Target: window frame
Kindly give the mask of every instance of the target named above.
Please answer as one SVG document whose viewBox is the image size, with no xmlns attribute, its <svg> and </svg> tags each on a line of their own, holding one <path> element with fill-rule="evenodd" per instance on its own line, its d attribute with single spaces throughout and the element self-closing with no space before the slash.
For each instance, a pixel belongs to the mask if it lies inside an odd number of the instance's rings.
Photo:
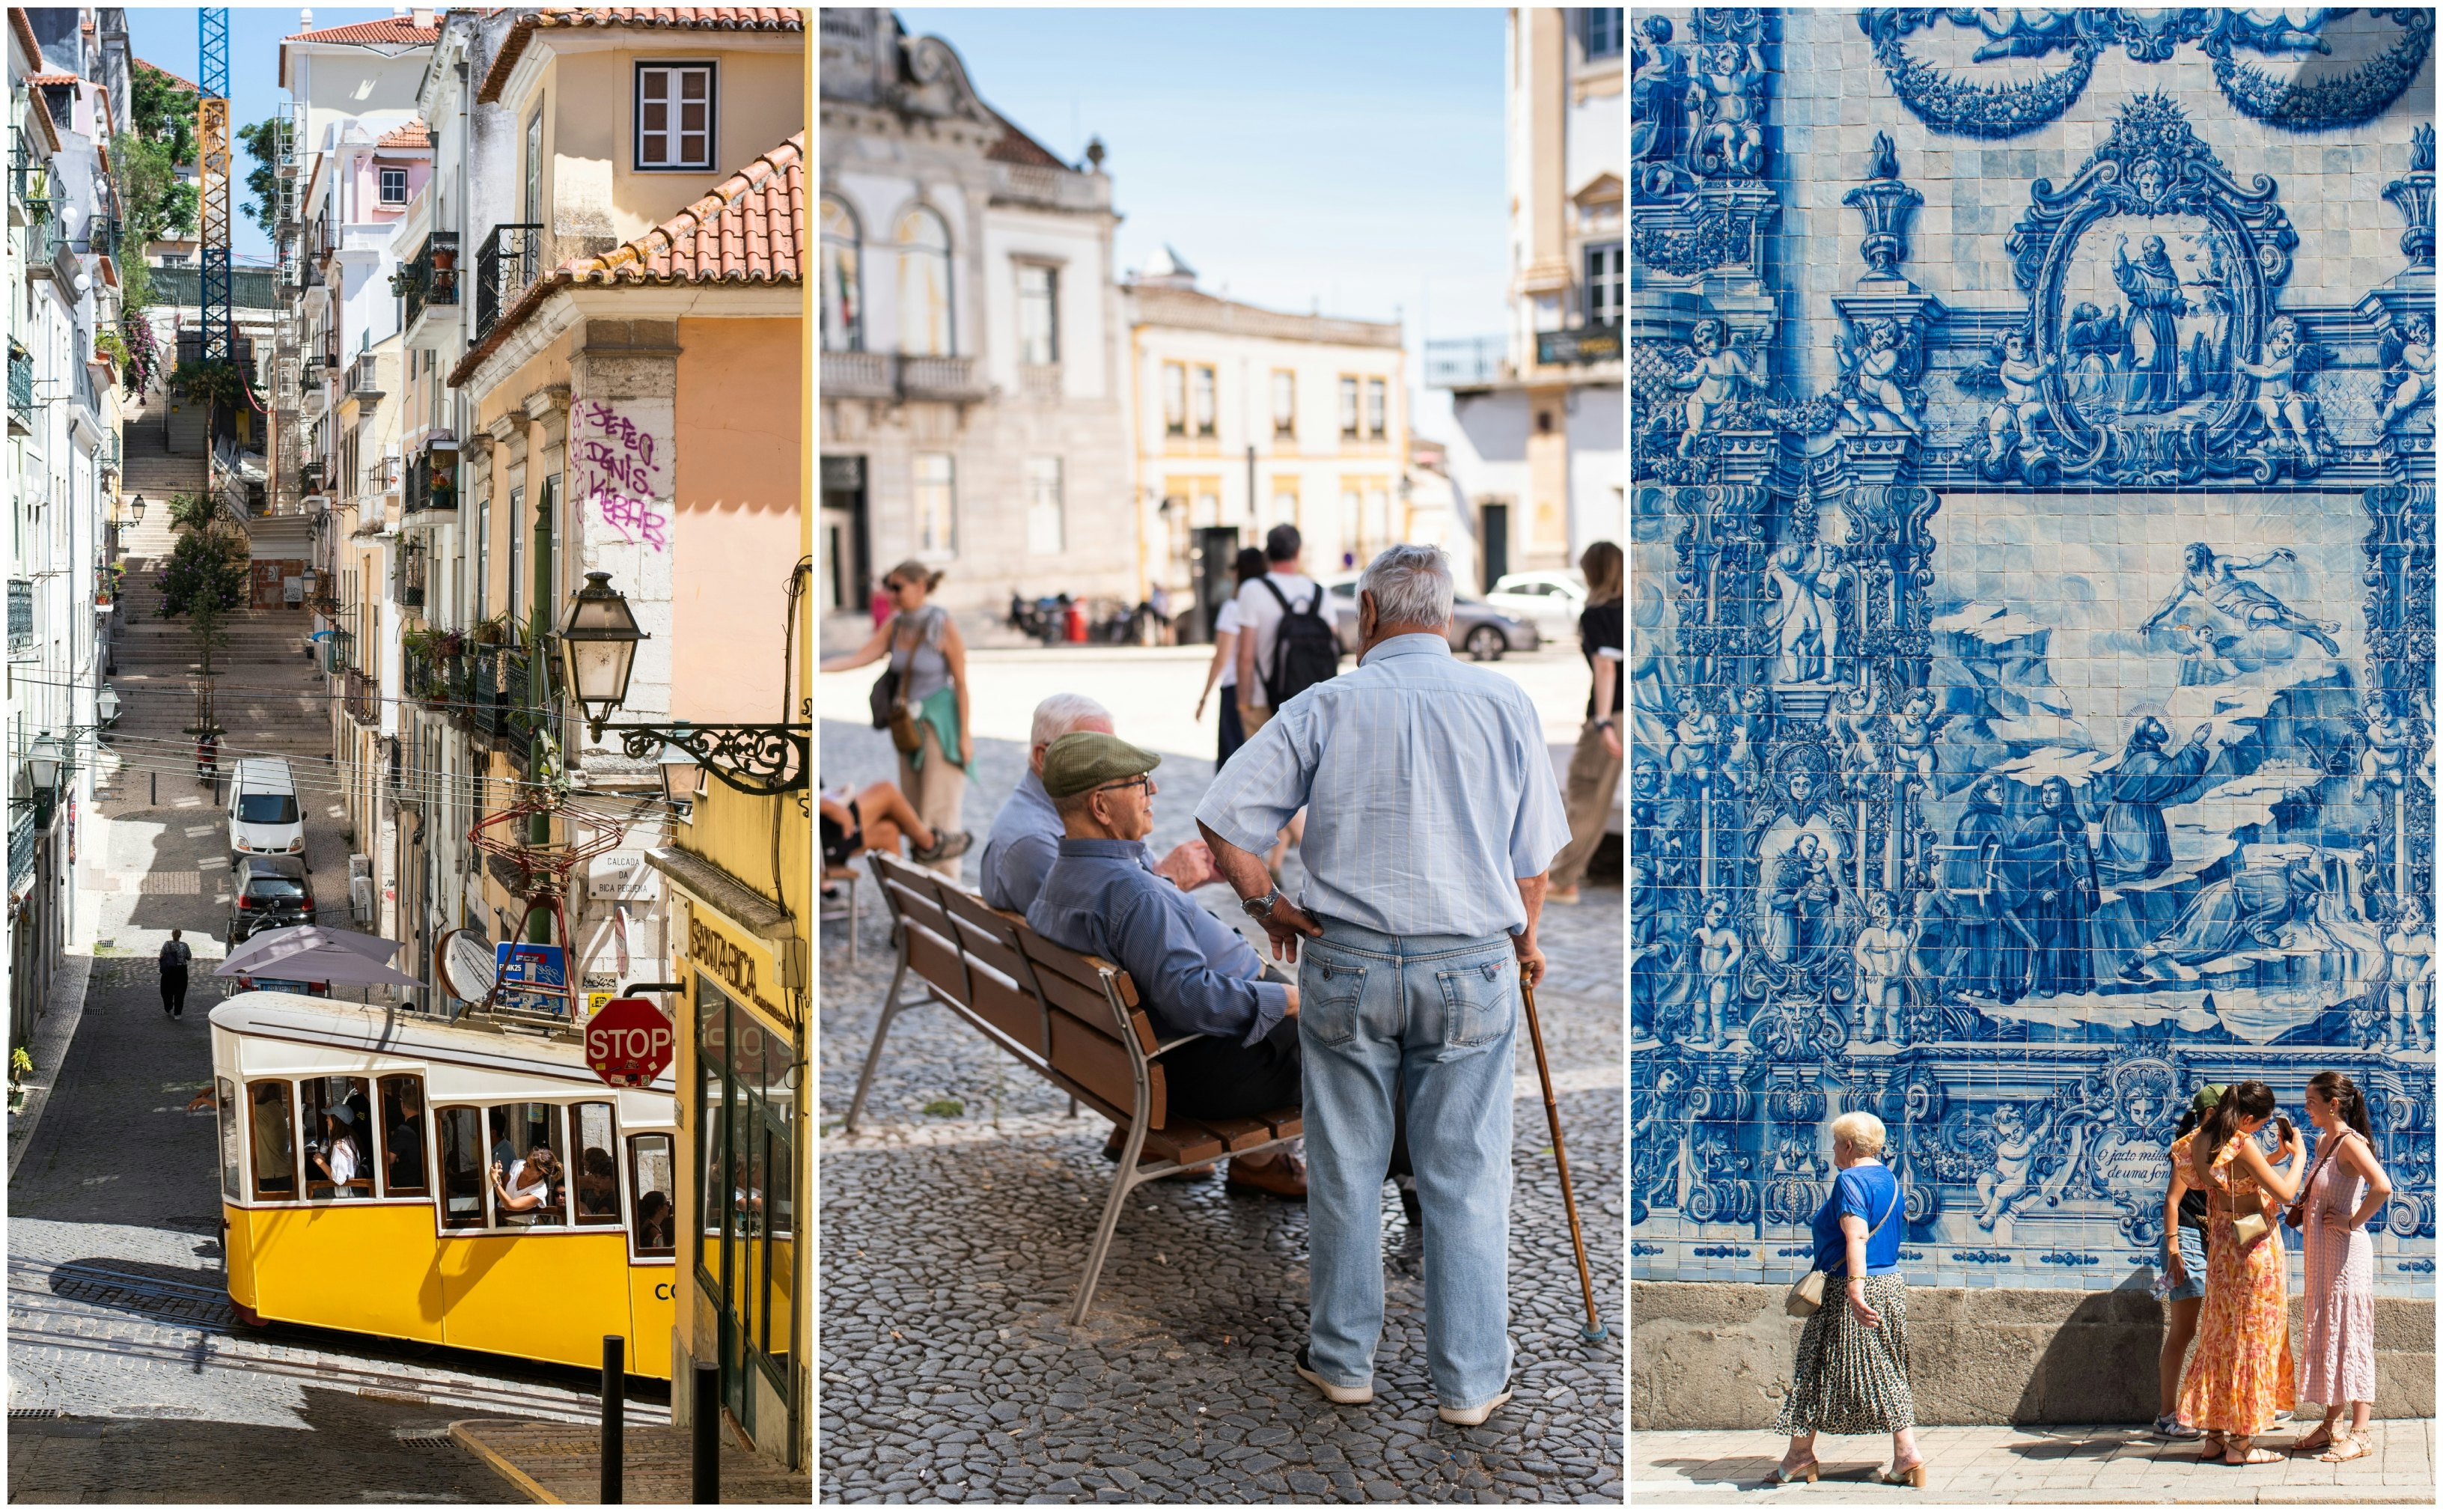
<svg viewBox="0 0 2443 1512">
<path fill-rule="evenodd" d="M 957 240 L 952 232 L 948 217 L 933 206 L 919 199 L 899 213 L 891 243 L 895 260 L 899 305 L 898 349 L 902 357 L 955 358 L 959 356 Z M 917 351 L 910 338 L 910 319 L 918 304 L 909 286 L 909 271 L 919 258 L 937 261 L 941 286 L 940 328 L 937 349 Z M 939 230 L 941 246 L 934 247 L 910 239 L 907 231 L 922 217 Z M 927 330 L 928 346 L 936 333 Z"/>
<path fill-rule="evenodd" d="M 385 208 L 402 208 L 408 204 L 410 197 L 409 170 L 403 165 L 377 165 L 377 205 Z M 388 191 L 394 174 L 398 185 L 398 194 L 395 199 Z"/>
<path fill-rule="evenodd" d="M 817 222 L 821 262 L 818 266 L 825 286 L 820 289 L 823 351 L 855 353 L 864 351 L 863 248 L 862 221 L 854 207 L 841 195 L 827 194 L 820 196 Z M 834 345 L 835 328 L 833 302 L 835 268 L 845 267 L 845 277 L 838 281 L 845 295 L 846 307 L 837 312 L 837 337 L 843 344 Z M 824 212 L 836 208 L 845 233 L 823 223 Z"/>
<path fill-rule="evenodd" d="M 1361 422 L 1365 429 L 1365 439 L 1382 441 L 1388 437 L 1388 380 L 1382 377 L 1366 377 L 1363 386 Z"/>
<path fill-rule="evenodd" d="M 378 1131 L 378 1152 L 375 1155 L 382 1198 L 408 1197 L 429 1201 L 433 1197 L 432 1179 L 433 1168 L 431 1106 L 427 1099 L 423 1075 L 412 1072 L 395 1072 L 377 1076 L 374 1079 L 374 1104 Z M 419 1153 L 424 1181 L 411 1187 L 395 1186 L 391 1179 L 390 1165 L 392 1153 L 388 1088 L 398 1081 L 413 1084 L 419 1118 L 424 1130 Z"/>
<path fill-rule="evenodd" d="M 1195 440 L 1210 440 L 1218 436 L 1218 416 L 1220 405 L 1218 388 L 1218 369 L 1213 363 L 1192 363 L 1189 382 L 1188 418 Z"/>
<path fill-rule="evenodd" d="M 225 1202 L 233 1205 L 243 1202 L 247 1184 L 244 1116 L 236 1086 L 228 1077 L 215 1076 L 216 1120 L 220 1140 L 221 1186 Z"/>
<path fill-rule="evenodd" d="M 374 1082 L 370 1076 L 342 1073 L 323 1073 L 298 1079 L 296 1112 L 300 1135 L 297 1145 L 301 1200 L 307 1203 L 348 1203 L 376 1200 L 378 1194 L 375 1179 L 376 1156 L 368 1152 L 373 1142 L 368 1138 L 358 1137 L 359 1153 L 364 1163 L 358 1174 L 345 1184 L 315 1181 L 305 1152 L 305 1085 L 310 1082 L 340 1080 L 360 1085 L 365 1089 L 367 1107 L 373 1107 Z M 328 1195 L 317 1196 L 313 1189 L 319 1185 L 329 1189 Z M 348 1100 L 343 1098 L 338 1106 L 348 1106 Z"/>
<path fill-rule="evenodd" d="M 1059 265 L 1046 261 L 1030 259 L 1015 261 L 1019 359 L 1021 366 L 1043 367 L 1056 366 L 1061 362 L 1059 322 L 1060 307 Z M 1031 308 L 1039 303 L 1044 312 L 1044 329 L 1041 334 L 1044 355 L 1038 360 L 1029 356 L 1028 316 Z M 1030 274 L 1039 274 L 1045 282 L 1040 301 L 1030 294 L 1026 285 Z"/>
<path fill-rule="evenodd" d="M 1583 57 L 1589 62 L 1620 57 L 1624 50 L 1626 26 L 1625 8 L 1579 8 L 1578 38 Z M 1598 52 L 1596 28 L 1599 17 L 1611 18 L 1607 47 Z"/>
<path fill-rule="evenodd" d="M 1337 377 L 1336 396 L 1338 403 L 1337 424 L 1340 438 L 1345 441 L 1360 439 L 1362 433 L 1362 392 L 1359 375 L 1340 373 Z"/>
<path fill-rule="evenodd" d="M 1582 323 L 1589 326 L 1622 323 L 1625 313 L 1626 278 L 1625 241 L 1614 239 L 1585 244 L 1581 251 L 1582 295 Z M 1598 288 L 1609 288 L 1611 300 L 1607 320 L 1601 319 L 1595 306 Z M 1597 260 L 1607 255 L 1612 265 L 1598 277 Z"/>
<path fill-rule="evenodd" d="M 523 1124 L 525 1109 L 539 1107 L 552 1110 L 546 1145 L 554 1153 L 561 1170 L 557 1203 L 549 1202 L 516 1214 L 492 1207 L 493 1227 L 515 1232 L 573 1232 L 577 1226 L 569 1219 L 573 1203 L 566 1156 L 569 1104 L 534 1098 L 487 1100 L 483 1106 L 487 1115 L 514 1119 L 506 1132 L 512 1133 Z M 505 1140 L 488 1120 L 485 1129 L 487 1201 L 491 1190 L 487 1171 L 493 1146 Z M 524 1151 L 511 1143 L 511 1162 L 523 1157 Z M 547 1212 L 556 1213 L 556 1221 L 544 1222 L 539 1215 Z M 504 1163 L 504 1181 L 507 1176 L 507 1163 Z"/>
<path fill-rule="evenodd" d="M 630 1131 L 624 1137 L 627 1165 L 624 1184 L 630 1217 L 626 1226 L 632 1261 L 669 1261 L 674 1263 L 678 1247 L 676 1242 L 682 1214 L 677 1205 L 676 1182 L 679 1155 L 674 1130 Z M 670 1205 L 669 1245 L 652 1246 L 644 1245 L 641 1225 L 642 1199 L 646 1192 L 640 1186 L 643 1162 L 636 1148 L 643 1140 L 660 1139 L 670 1189 L 663 1193 Z"/>
<path fill-rule="evenodd" d="M 916 554 L 922 559 L 951 560 L 957 556 L 958 472 L 956 453 L 946 451 L 912 452 L 910 459 L 910 507 L 919 531 Z M 928 507 L 919 498 L 919 489 L 938 489 L 942 490 L 941 539 L 938 544 L 928 544 L 927 532 L 929 523 Z M 917 477 L 918 465 L 937 456 L 944 462 L 944 476 L 938 480 Z"/>
<path fill-rule="evenodd" d="M 637 173 L 712 173 L 719 160 L 718 128 L 720 89 L 718 59 L 638 59 L 632 69 L 632 164 Z M 706 78 L 704 154 L 703 161 L 648 163 L 643 156 L 647 129 L 644 123 L 645 99 L 643 85 L 648 71 L 662 71 L 676 80 L 691 69 L 702 69 Z M 660 135 L 666 138 L 674 151 L 689 134 L 673 118 Z M 675 113 L 684 102 L 684 96 L 674 93 L 666 97 L 666 107 Z"/>
<path fill-rule="evenodd" d="M 625 1227 L 624 1188 L 626 1184 L 617 1167 L 622 1153 L 617 1103 L 615 1097 L 583 1099 L 565 1105 L 563 1120 L 569 1136 L 570 1152 L 577 1159 L 568 1165 L 567 1204 L 569 1226 L 576 1228 Z M 591 1215 L 585 1214 L 579 1200 L 577 1175 L 584 1155 L 579 1116 L 582 1110 L 592 1107 L 605 1108 L 611 1124 L 608 1141 L 604 1147 L 613 1163 L 610 1213 Z"/>
<path fill-rule="evenodd" d="M 1273 435 L 1275 440 L 1295 440 L 1296 432 L 1296 372 L 1290 368 L 1273 368 L 1271 372 L 1271 389 Z M 1287 395 L 1283 393 L 1284 379 L 1287 385 Z"/>
<path fill-rule="evenodd" d="M 300 1141 L 297 1122 L 300 1098 L 293 1083 L 285 1078 L 258 1078 L 247 1081 L 248 1136 L 248 1186 L 257 1203 L 294 1203 L 303 1201 L 299 1174 Z M 280 1092 L 283 1132 L 287 1162 L 285 1176 L 290 1186 L 285 1193 L 266 1191 L 263 1186 L 264 1176 L 255 1137 L 262 1100 L 261 1092 L 267 1087 Z"/>
<path fill-rule="evenodd" d="M 445 1237 L 454 1233 L 482 1233 L 498 1227 L 493 1219 L 488 1176 L 488 1148 L 484 1136 L 486 1105 L 475 1102 L 451 1102 L 432 1108 L 432 1145 L 437 1157 L 446 1157 L 446 1131 L 454 1113 L 473 1116 L 477 1157 L 477 1208 L 471 1220 L 454 1220 L 450 1209 L 446 1165 L 436 1158 L 433 1201 L 440 1233 Z"/>
<path fill-rule="evenodd" d="M 1066 530 L 1065 501 L 1065 469 L 1060 456 L 1031 456 L 1025 457 L 1021 479 L 1028 556 L 1057 556 L 1065 553 Z M 1048 503 L 1050 544 L 1038 542 L 1038 526 Z M 1042 473 L 1048 464 L 1049 490 L 1048 500 L 1038 493 L 1045 482 Z"/>
<path fill-rule="evenodd" d="M 1166 436 L 1185 438 L 1187 434 L 1188 393 L 1185 362 L 1166 360 L 1161 364 L 1163 391 L 1161 396 Z"/>
</svg>

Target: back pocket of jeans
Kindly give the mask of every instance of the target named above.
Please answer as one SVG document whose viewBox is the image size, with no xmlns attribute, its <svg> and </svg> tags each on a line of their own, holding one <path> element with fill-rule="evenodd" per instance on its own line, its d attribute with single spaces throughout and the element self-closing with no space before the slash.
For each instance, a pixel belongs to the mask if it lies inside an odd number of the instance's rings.
<svg viewBox="0 0 2443 1512">
<path fill-rule="evenodd" d="M 1355 1036 L 1361 1021 L 1367 968 L 1345 958 L 1336 959 L 1317 952 L 1310 942 L 1301 951 L 1299 976 L 1301 1033 L 1330 1046 L 1346 1043 Z"/>
<path fill-rule="evenodd" d="M 1495 1040 L 1510 1030 L 1515 1015 L 1515 957 L 1502 954 L 1436 971 L 1444 1008 L 1443 1043 L 1456 1046 L 1476 1045 Z"/>
</svg>

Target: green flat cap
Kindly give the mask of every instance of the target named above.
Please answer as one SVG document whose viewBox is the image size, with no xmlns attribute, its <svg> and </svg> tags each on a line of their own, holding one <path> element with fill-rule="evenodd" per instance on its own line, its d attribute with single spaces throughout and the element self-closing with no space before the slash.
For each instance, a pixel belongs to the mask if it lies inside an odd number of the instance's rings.
<svg viewBox="0 0 2443 1512">
<path fill-rule="evenodd" d="M 1056 800 L 1071 797 L 1101 784 L 1148 772 L 1160 765 L 1161 756 L 1142 749 L 1105 732 L 1080 731 L 1062 736 L 1051 744 L 1045 756 L 1041 779 L 1047 794 Z"/>
</svg>

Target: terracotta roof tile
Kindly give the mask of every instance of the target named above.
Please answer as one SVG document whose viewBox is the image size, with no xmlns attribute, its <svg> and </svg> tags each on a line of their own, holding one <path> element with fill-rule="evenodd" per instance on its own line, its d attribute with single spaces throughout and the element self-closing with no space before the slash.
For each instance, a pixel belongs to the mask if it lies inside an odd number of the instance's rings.
<svg viewBox="0 0 2443 1512">
<path fill-rule="evenodd" d="M 143 68 L 160 76 L 186 93 L 200 94 L 199 85 L 160 66 L 138 58 L 135 62 L 137 67 Z"/>
<path fill-rule="evenodd" d="M 410 46 L 437 43 L 440 33 L 438 27 L 417 28 L 407 18 L 392 17 L 377 20 L 291 34 L 284 38 L 284 42 L 305 42 L 341 44 L 397 44 Z"/>
<path fill-rule="evenodd" d="M 546 8 L 521 12 L 486 76 L 476 98 L 482 103 L 495 103 L 537 30 L 546 28 L 625 28 L 650 30 L 803 32 L 803 11 L 793 8 L 721 8 L 658 7 L 634 9 L 601 8 Z"/>
<path fill-rule="evenodd" d="M 450 375 L 449 384 L 462 384 L 505 339 L 560 287 L 575 285 L 608 286 L 657 284 L 718 284 L 775 286 L 802 281 L 807 202 L 806 133 L 800 131 L 731 175 L 681 212 L 650 231 L 598 256 L 568 261 L 542 276 Z"/>
<path fill-rule="evenodd" d="M 38 67 L 42 61 L 40 43 L 31 28 L 30 21 L 24 9 L 11 7 L 9 10 L 9 23 L 30 62 Z"/>
<path fill-rule="evenodd" d="M 380 137 L 376 143 L 377 148 L 418 149 L 431 147 L 432 141 L 429 126 L 420 120 L 413 120 Z"/>
<path fill-rule="evenodd" d="M 26 82 L 28 85 L 54 85 L 72 84 L 81 82 L 80 76 L 72 72 L 45 72 L 29 76 Z"/>
<path fill-rule="evenodd" d="M 994 113 L 1004 128 L 1003 134 L 984 155 L 991 159 L 1038 167 L 1065 168 L 1069 166 L 1005 118 Z"/>
</svg>

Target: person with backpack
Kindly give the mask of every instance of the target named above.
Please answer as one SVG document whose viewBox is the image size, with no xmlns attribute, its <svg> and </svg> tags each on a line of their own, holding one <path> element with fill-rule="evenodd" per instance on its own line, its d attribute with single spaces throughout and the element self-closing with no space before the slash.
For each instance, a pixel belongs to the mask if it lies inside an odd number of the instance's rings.
<svg viewBox="0 0 2443 1512">
<path fill-rule="evenodd" d="M 1252 740 L 1280 707 L 1308 688 L 1336 675 L 1340 651 L 1325 589 L 1303 572 L 1301 533 L 1295 526 L 1284 523 L 1272 528 L 1266 539 L 1267 570 L 1262 577 L 1240 584 L 1236 599 L 1239 626 L 1236 696 L 1243 740 Z M 1304 814 L 1294 814 L 1267 856 L 1267 869 L 1277 880 L 1288 848 L 1303 839 Z"/>
<path fill-rule="evenodd" d="M 192 949 L 182 941 L 182 931 L 173 930 L 167 942 L 162 946 L 157 957 L 159 986 L 165 1014 L 174 1020 L 182 1018 L 184 1002 L 188 989 Z"/>
</svg>

